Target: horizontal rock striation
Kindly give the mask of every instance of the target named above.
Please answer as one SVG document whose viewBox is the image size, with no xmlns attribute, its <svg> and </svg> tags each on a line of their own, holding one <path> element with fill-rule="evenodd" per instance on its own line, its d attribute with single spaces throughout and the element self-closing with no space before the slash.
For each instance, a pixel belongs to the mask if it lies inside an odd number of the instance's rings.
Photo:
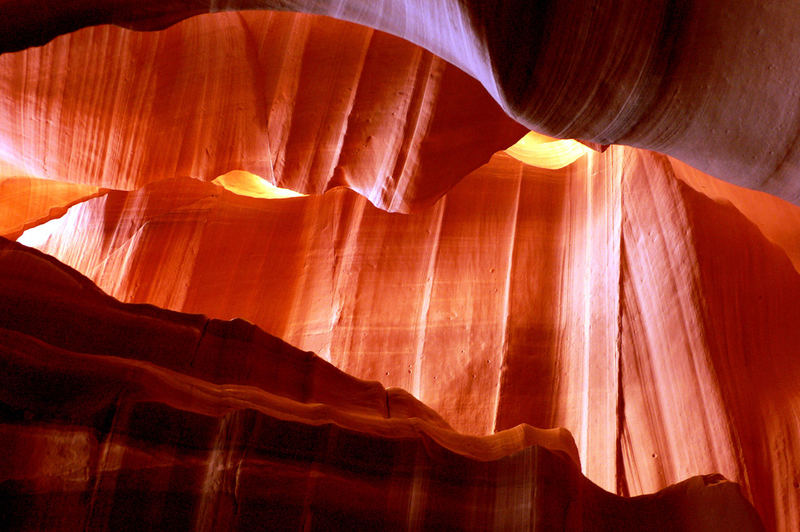
<svg viewBox="0 0 800 532">
<path fill-rule="evenodd" d="M 317 530 L 455 528 L 483 530 L 517 528 L 608 530 L 630 529 L 761 530 L 760 519 L 736 486 L 718 476 L 696 477 L 654 495 L 625 499 L 605 492 L 582 477 L 574 461 L 574 444 L 566 431 L 542 431 L 521 427 L 482 438 L 458 435 L 432 411 L 402 392 L 349 377 L 313 355 L 296 349 L 242 321 L 225 322 L 114 301 L 73 270 L 22 246 L 0 240 L 2 308 L 0 315 L 0 417 L 5 451 L 0 461 L 0 499 L 6 529 L 164 528 L 197 529 L 312 529 Z"/>
<path fill-rule="evenodd" d="M 475 0 L 293 0 L 205 2 L 123 1 L 105 4 L 87 0 L 68 0 L 55 7 L 46 0 L 8 0 L 3 3 L 5 27 L 0 26 L 0 51 L 12 51 L 42 44 L 58 35 L 96 24 L 116 24 L 137 29 L 158 29 L 200 13 L 222 10 L 275 9 L 311 12 L 353 21 L 403 37 L 426 48 L 477 78 L 507 111 L 526 126 L 552 136 L 582 139 L 604 145 L 617 142 L 670 154 L 707 173 L 736 184 L 772 193 L 796 204 L 800 199 L 798 135 L 800 78 L 795 67 L 800 41 L 800 10 L 789 0 L 764 3 L 748 0 L 717 2 L 668 1 L 574 2 L 511 0 L 493 4 Z"/>
<path fill-rule="evenodd" d="M 0 56 L 0 144 L 0 160 L 26 169 L 36 177 L 120 189 L 134 189 L 165 178 L 189 176 L 208 181 L 231 170 L 247 170 L 279 186 L 305 193 L 321 193 L 338 185 L 352 188 L 386 210 L 405 211 L 431 204 L 466 174 L 488 161 L 494 152 L 512 145 L 528 130 L 510 119 L 475 80 L 429 52 L 406 41 L 363 26 L 311 15 L 260 11 L 197 16 L 157 33 L 139 33 L 112 26 L 91 27 L 57 39 L 43 47 Z"/>
</svg>

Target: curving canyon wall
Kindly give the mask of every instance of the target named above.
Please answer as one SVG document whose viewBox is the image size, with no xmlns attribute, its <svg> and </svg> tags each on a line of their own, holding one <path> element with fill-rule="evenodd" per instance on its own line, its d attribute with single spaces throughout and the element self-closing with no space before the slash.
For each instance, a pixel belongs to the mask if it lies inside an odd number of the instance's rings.
<svg viewBox="0 0 800 532">
<path fill-rule="evenodd" d="M 694 2 L 687 0 L 573 2 L 513 0 L 486 2 L 479 0 L 321 0 L 140 1 L 126 0 L 101 4 L 91 0 L 70 0 L 54 5 L 47 0 L 7 0 L 1 4 L 5 15 L 0 26 L 0 51 L 13 51 L 47 42 L 58 35 L 91 25 L 114 24 L 137 29 L 159 29 L 196 14 L 229 10 L 272 9 L 307 12 L 348 20 L 373 27 L 415 42 L 474 76 L 511 115 L 536 131 L 559 137 L 573 137 L 602 144 L 621 143 L 668 153 L 712 175 L 743 186 L 766 191 L 795 203 L 800 201 L 797 148 L 800 78 L 795 67 L 800 38 L 800 11 L 792 1 L 729 0 L 718 2 Z"/>
<path fill-rule="evenodd" d="M 2 359 L 0 498 L 12 528 L 365 528 L 794 530 L 800 527 L 800 391 L 800 207 L 741 184 L 797 201 L 793 136 L 797 10 L 779 1 L 770 5 L 669 3 L 648 5 L 506 2 L 440 2 L 176 3 L 63 3 L 58 7 L 13 1 L 0 4 L 15 29 L 0 35 L 0 235 L 7 237 L 0 248 Z M 413 41 L 319 15 L 268 11 L 202 12 L 259 7 L 308 11 L 360 22 Z M 593 148 L 532 134 L 511 148 L 529 127 L 558 137 L 577 137 Z"/>
</svg>

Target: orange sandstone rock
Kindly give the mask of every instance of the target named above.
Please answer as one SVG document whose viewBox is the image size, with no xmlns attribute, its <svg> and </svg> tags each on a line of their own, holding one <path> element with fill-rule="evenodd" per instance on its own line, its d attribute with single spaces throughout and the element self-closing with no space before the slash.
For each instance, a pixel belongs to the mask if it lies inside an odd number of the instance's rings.
<svg viewBox="0 0 800 532">
<path fill-rule="evenodd" d="M 632 495 L 652 492 L 689 476 L 718 472 L 741 483 L 770 528 L 789 530 L 795 525 L 797 500 L 792 483 L 795 394 L 781 384 L 793 373 L 798 317 L 794 302 L 800 279 L 785 251 L 769 241 L 741 211 L 708 197 L 676 178 L 676 166 L 663 156 L 614 146 L 601 154 L 593 153 L 560 170 L 535 169 L 502 154 L 466 178 L 433 207 L 409 216 L 384 213 L 350 191 L 336 190 L 321 196 L 267 200 L 238 196 L 216 186 L 189 179 L 166 180 L 133 192 L 113 192 L 73 207 L 64 217 L 26 232 L 21 238 L 90 275 L 102 288 L 120 299 L 224 318 L 244 317 L 300 348 L 312 350 L 354 376 L 408 389 L 461 431 L 481 435 L 523 424 L 566 428 L 574 434 L 585 474 L 604 488 Z M 715 248 L 714 231 L 729 235 L 723 256 Z M 710 177 L 695 174 L 693 183 L 700 191 L 714 185 Z M 774 441 L 786 441 L 786 451 L 772 451 Z M 784 203 L 788 220 L 798 208 Z M 765 368 L 756 380 L 751 364 Z M 767 414 L 767 404 L 781 414 Z"/>
<path fill-rule="evenodd" d="M 78 185 L 70 183 L 26 177 L 0 177 L 0 204 L 3 208 L 0 212 L 0 236 L 15 238 L 21 235 L 23 231 L 64 215 L 69 207 L 73 205 L 104 193 L 103 189 L 89 185 Z"/>
<path fill-rule="evenodd" d="M 650 496 L 625 499 L 605 492 L 583 478 L 572 460 L 574 445 L 566 432 L 556 433 L 523 428 L 484 437 L 461 436 L 419 402 L 401 394 L 401 411 L 393 408 L 398 392 L 347 376 L 311 354 L 300 351 L 242 321 L 227 322 L 115 302 L 74 271 L 24 247 L 0 240 L 0 309 L 0 411 L 4 449 L 0 464 L 4 525 L 7 529 L 170 527 L 189 529 L 249 529 L 302 528 L 321 530 L 364 528 L 529 528 L 607 530 L 653 528 L 762 530 L 759 518 L 735 485 L 717 476 L 696 477 Z"/>
<path fill-rule="evenodd" d="M 0 31 L 2 52 L 43 44 L 55 36 L 95 24 L 115 24 L 138 29 L 158 29 L 201 13 L 220 10 L 275 9 L 313 12 L 359 23 L 408 39 L 471 74 L 513 117 L 536 131 L 561 138 L 577 138 L 603 145 L 618 143 L 664 152 L 712 175 L 738 185 L 773 193 L 796 204 L 800 201 L 800 154 L 796 140 L 800 110 L 796 101 L 800 80 L 795 67 L 800 41 L 800 11 L 791 0 L 776 0 L 767 6 L 754 0 L 703 2 L 655 0 L 644 4 L 638 0 L 577 2 L 506 0 L 500 3 L 471 0 L 230 0 L 225 2 L 193 1 L 120 0 L 109 4 L 86 0 L 64 0 L 56 7 L 48 0 L 5 0 Z M 201 149 L 193 157 L 203 157 Z"/>
<path fill-rule="evenodd" d="M 239 321 L 230 323 L 113 302 L 76 273 L 17 245 L 3 244 L 2 379 L 3 495 L 17 510 L 5 520 L 20 528 L 169 525 L 198 528 L 271 522 L 293 526 L 496 527 L 745 529 L 758 524 L 735 484 L 717 482 L 716 472 L 739 483 L 770 531 L 800 529 L 798 392 L 800 209 L 785 201 L 715 181 L 702 171 L 797 202 L 797 8 L 789 2 L 647 3 L 393 1 L 281 2 L 279 7 L 323 13 L 377 27 L 426 47 L 342 21 L 287 13 L 226 13 L 180 20 L 215 8 L 278 7 L 278 3 L 113 2 L 99 10 L 96 2 L 0 1 L 0 49 L 22 49 L 83 26 L 109 22 L 157 33 L 136 33 L 109 26 L 91 27 L 0 59 L 0 169 L 3 230 L 70 264 L 118 299 Z M 612 146 L 602 152 L 537 153 L 552 169 L 535 169 L 500 153 L 527 130 L 501 114 L 486 91 L 525 125 L 550 134 L 657 149 L 701 168 L 637 148 Z M 251 171 L 280 186 L 320 195 L 289 199 L 259 199 L 231 194 L 259 189 L 229 171 Z M 303 435 L 320 443 L 307 461 L 292 454 Z M 576 462 L 589 480 L 622 496 L 662 491 L 651 498 L 617 499 L 579 477 Z M 315 352 L 360 381 L 269 336 Z M 131 189 L 95 197 L 100 186 Z M 542 432 L 518 424 L 568 428 Z"/>
<path fill-rule="evenodd" d="M 310 15 L 260 11 L 196 17 L 159 32 L 142 33 L 111 26 L 92 27 L 59 38 L 42 47 L 0 56 L 0 115 L 0 141 L 10 162 L 29 169 L 39 177 L 118 189 L 134 189 L 165 178 L 188 176 L 209 181 L 231 170 L 247 170 L 279 186 L 305 193 L 320 193 L 337 186 L 351 187 L 382 208 L 401 212 L 432 203 L 462 177 L 523 136 L 527 130 L 506 116 L 477 81 L 430 53 L 403 40 L 366 27 Z"/>
</svg>

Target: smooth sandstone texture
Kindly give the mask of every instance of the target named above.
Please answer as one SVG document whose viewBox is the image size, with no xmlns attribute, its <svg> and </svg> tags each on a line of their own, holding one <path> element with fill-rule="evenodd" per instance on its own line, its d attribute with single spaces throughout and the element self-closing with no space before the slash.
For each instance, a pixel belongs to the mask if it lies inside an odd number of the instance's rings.
<svg viewBox="0 0 800 532">
<path fill-rule="evenodd" d="M 58 215 L 77 200 L 64 217 L 27 230 L 20 240 L 54 254 L 121 299 L 223 318 L 244 318 L 354 375 L 409 389 L 463 434 L 489 434 L 525 423 L 571 430 L 584 475 L 622 496 L 653 492 L 691 476 L 718 473 L 738 482 L 769 530 L 800 529 L 798 403 L 800 209 L 781 200 L 720 182 L 667 156 L 616 146 L 577 157 L 555 150 L 549 170 L 533 169 L 500 153 L 433 204 L 463 176 L 526 132 L 503 115 L 475 81 L 431 54 L 396 38 L 337 21 L 302 15 L 242 12 L 192 18 L 157 33 L 134 33 L 111 27 L 88 28 L 37 48 L 0 56 L 0 176 L 15 178 L 0 212 L 12 235 Z M 773 191 L 796 203 L 796 7 L 788 3 L 666 3 L 468 2 L 421 0 L 417 2 L 281 2 L 279 7 L 316 11 L 370 24 L 420 43 L 473 74 L 508 111 L 537 130 L 606 145 L 616 141 L 663 150 L 733 183 Z M 27 301 L 39 301 L 19 323 L 36 329 L 34 341 L 10 335 L 7 377 L 46 396 L 33 407 L 13 411 L 5 432 L 17 453 L 7 470 L 44 472 L 32 483 L 90 478 L 68 458 L 85 454 L 87 424 L 70 425 L 85 407 L 51 413 L 73 391 L 109 401 L 107 380 L 142 392 L 148 404 L 165 399 L 158 388 L 167 380 L 211 398 L 159 416 L 144 408 L 150 432 L 176 418 L 182 434 L 142 437 L 155 444 L 143 454 L 184 456 L 184 435 L 203 434 L 200 454 L 213 452 L 226 435 L 269 421 L 223 421 L 227 406 L 243 399 L 235 379 L 266 374 L 275 363 L 266 349 L 238 368 L 226 350 L 196 381 L 184 377 L 189 370 L 89 359 L 54 340 L 116 347 L 118 332 L 97 334 L 54 327 L 45 317 L 79 316 L 76 299 L 32 296 L 61 274 L 29 268 L 5 317 Z M 498 474 L 461 463 L 433 476 L 404 475 L 398 502 L 387 502 L 387 524 L 522 527 L 564 505 L 562 498 L 534 504 L 529 481 L 516 479 L 536 457 L 529 452 Z M 142 524 L 173 518 L 200 528 L 228 521 L 244 492 L 283 501 L 281 489 L 259 492 L 263 478 L 237 491 L 239 475 L 217 477 L 227 457 L 196 460 L 204 480 L 192 484 L 190 469 L 158 464 L 140 474 L 94 478 L 88 492 L 99 496 L 98 523 L 114 527 L 144 505 L 150 509 Z M 24 48 L 79 26 L 109 21 L 142 29 L 161 27 L 209 9 L 249 7 L 243 3 L 110 2 L 100 9 L 92 2 L 45 3 L 0 1 L 0 36 L 5 50 Z M 367 524 L 368 515 L 336 498 L 351 487 L 366 495 L 376 484 L 310 482 L 321 500 L 305 494 L 287 525 L 326 527 L 322 506 Z M 700 487 L 717 481 L 709 475 L 678 487 L 677 513 L 707 519 L 700 528 L 740 529 L 742 505 L 715 514 Z M 386 411 L 428 420 L 438 434 L 456 434 L 412 397 L 369 384 L 354 406 L 328 396 L 319 403 L 373 413 L 376 398 L 392 396 Z M 323 195 L 281 201 L 237 197 L 208 181 L 243 189 L 216 176 L 238 169 L 255 171 L 273 183 Z M 425 500 L 416 496 L 468 470 L 471 479 L 497 478 L 491 510 L 470 513 L 461 505 L 486 495 L 485 489 Z M 58 508 L 50 497 L 25 499 L 33 484 L 3 483 L 15 507 Z M 631 521 L 644 528 L 691 526 L 655 512 L 635 510 Z M 562 433 L 512 429 L 512 444 L 496 443 L 510 454 L 548 433 L 558 442 Z M 233 502 L 186 503 L 208 486 L 233 485 Z M 127 349 L 150 362 L 162 335 L 138 333 Z M 47 528 L 45 511 L 14 517 L 22 528 Z M 26 433 L 25 415 L 67 416 Z M 412 218 L 388 214 L 338 185 L 355 189 L 386 210 L 419 210 Z M 405 434 L 399 425 L 368 424 L 383 439 Z M 183 348 L 171 341 L 158 365 L 182 360 Z M 570 491 L 572 472 L 536 487 Z M 88 524 L 84 506 L 66 497 L 75 514 L 64 523 Z M 346 461 L 337 478 L 363 473 L 363 461 Z M 281 373 L 281 385 L 306 389 L 304 376 Z M 440 467 L 390 458 L 403 471 Z M 205 431 L 195 408 L 221 430 Z M 594 517 L 586 521 L 614 529 L 622 525 Z M 284 431 L 303 434 L 305 419 Z M 503 462 L 503 453 L 471 458 Z M 104 306 L 91 324 L 110 319 Z M 37 183 L 42 176 L 72 183 Z M 72 195 L 83 182 L 91 193 Z M 106 193 L 99 186 L 134 189 Z M 61 360 L 46 372 L 42 361 Z"/>
<path fill-rule="evenodd" d="M 3 208 L 0 212 L 0 236 L 15 239 L 27 229 L 64 215 L 69 207 L 90 198 L 103 194 L 106 190 L 89 185 L 79 185 L 57 181 L 24 177 L 0 177 L 0 204 Z"/>
<path fill-rule="evenodd" d="M 563 138 L 577 138 L 605 145 L 616 142 L 670 154 L 707 173 L 736 184 L 772 193 L 796 204 L 800 201 L 800 152 L 798 148 L 800 76 L 795 64 L 800 44 L 800 11 L 792 0 L 778 0 L 765 4 L 755 0 L 704 2 L 681 0 L 576 2 L 513 0 L 494 2 L 475 0 L 276 0 L 181 1 L 125 0 L 109 3 L 86 0 L 68 0 L 54 5 L 47 0 L 6 0 L 1 4 L 6 15 L 0 23 L 0 51 L 12 51 L 42 44 L 58 35 L 94 24 L 110 23 L 138 29 L 157 29 L 202 12 L 245 9 L 276 9 L 310 12 L 348 20 L 386 31 L 417 43 L 477 78 L 511 115 L 537 132 Z"/>
<path fill-rule="evenodd" d="M 0 56 L 0 159 L 24 168 L 38 177 L 117 189 L 134 189 L 153 181 L 184 175 L 209 181 L 231 170 L 247 170 L 281 187 L 305 193 L 320 193 L 337 186 L 346 186 L 369 198 L 374 204 L 391 211 L 405 211 L 432 203 L 461 178 L 487 161 L 493 153 L 518 141 L 528 130 L 507 117 L 478 82 L 436 56 L 401 39 L 361 26 L 317 16 L 262 11 L 208 15 L 187 20 L 158 33 L 141 33 L 110 26 L 88 28 L 59 38 L 43 47 Z"/>
<path fill-rule="evenodd" d="M 102 293 L 80 274 L 37 252 L 0 239 L 0 418 L 4 447 L 0 462 L 0 496 L 4 529 L 138 529 L 151 527 L 185 529 L 307 529 L 318 530 L 455 528 L 475 530 L 521 528 L 604 530 L 764 530 L 756 513 L 735 485 L 717 476 L 696 477 L 652 495 L 627 499 L 605 492 L 582 477 L 574 461 L 574 444 L 566 431 L 537 431 L 526 426 L 484 437 L 461 436 L 433 412 L 402 391 L 351 378 L 310 353 L 297 350 L 241 320 L 225 322 L 138 305 L 123 305 Z"/>
<path fill-rule="evenodd" d="M 19 241 L 36 246 L 87 274 L 107 292 L 127 302 L 146 302 L 173 309 L 227 318 L 243 317 L 297 346 L 318 352 L 349 373 L 406 388 L 438 410 L 460 430 L 476 433 L 492 432 L 495 424 L 498 380 L 508 328 L 520 335 L 539 315 L 551 316 L 555 287 L 546 268 L 529 268 L 531 262 L 579 261 L 574 268 L 585 267 L 585 241 L 573 258 L 558 239 L 538 236 L 539 231 L 560 233 L 564 223 L 584 224 L 581 208 L 573 212 L 574 221 L 562 221 L 563 197 L 555 200 L 548 196 L 573 188 L 574 201 L 585 201 L 585 176 L 572 168 L 562 173 L 529 167 L 501 154 L 492 164 L 479 170 L 432 208 L 411 217 L 384 213 L 350 191 L 336 189 L 323 196 L 267 201 L 237 196 L 219 187 L 186 178 L 155 183 L 133 193 L 113 192 L 70 210 L 66 216 L 25 233 Z M 573 284 L 582 293 L 583 275 L 577 275 Z M 585 304 L 580 297 L 575 308 L 582 316 Z M 542 415 L 538 420 L 544 425 L 558 424 Z M 550 343 L 546 335 L 539 340 L 542 347 Z M 548 401 L 549 390 L 542 390 L 542 399 Z M 519 298 L 508 300 L 519 289 Z M 572 183 L 562 180 L 571 173 Z"/>
<path fill-rule="evenodd" d="M 242 317 L 302 348 L 314 351 L 352 375 L 408 389 L 460 431 L 482 435 L 524 423 L 542 427 L 564 426 L 574 435 L 585 475 L 606 489 L 632 495 L 652 492 L 692 475 L 718 472 L 741 483 L 770 529 L 791 530 L 800 525 L 795 474 L 797 470 L 798 395 L 791 384 L 798 370 L 800 276 L 790 260 L 791 247 L 781 248 L 759 229 L 764 210 L 752 221 L 723 196 L 754 206 L 761 193 L 728 189 L 657 154 L 613 146 L 601 154 L 592 152 L 561 170 L 536 169 L 502 154 L 463 180 L 434 207 L 410 216 L 382 212 L 349 190 L 334 190 L 322 196 L 269 200 L 240 197 L 214 185 L 188 179 L 166 180 L 133 192 L 112 192 L 74 207 L 63 217 L 26 232 L 19 241 L 35 246 L 89 275 L 102 289 L 120 299 L 224 318 Z M 779 219 L 794 220 L 800 209 L 778 200 L 767 204 Z M 717 190 L 718 202 L 689 185 Z"/>
</svg>

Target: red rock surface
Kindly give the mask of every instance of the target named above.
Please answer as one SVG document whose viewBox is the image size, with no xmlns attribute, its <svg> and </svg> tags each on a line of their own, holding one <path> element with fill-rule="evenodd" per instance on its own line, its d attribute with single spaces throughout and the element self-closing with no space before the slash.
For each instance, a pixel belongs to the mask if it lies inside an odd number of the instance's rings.
<svg viewBox="0 0 800 532">
<path fill-rule="evenodd" d="M 416 45 L 363 26 L 309 15 L 261 11 L 195 17 L 157 33 L 138 33 L 111 26 L 89 28 L 59 38 L 43 47 L 0 56 L 0 115 L 0 160 L 25 168 L 38 177 L 129 190 L 166 178 L 189 176 L 209 181 L 233 169 L 256 173 L 278 186 L 307 193 L 320 193 L 337 185 L 352 188 L 387 210 L 402 211 L 432 203 L 467 173 L 486 162 L 495 151 L 511 145 L 528 131 L 505 115 L 476 80 Z"/>
<path fill-rule="evenodd" d="M 0 397 L 4 453 L 0 461 L 0 498 L 5 529 L 138 529 L 151 527 L 181 529 L 292 529 L 335 530 L 403 528 L 528 528 L 606 530 L 655 528 L 761 530 L 761 522 L 736 485 L 715 476 L 696 477 L 651 496 L 626 499 L 605 492 L 582 477 L 575 462 L 574 444 L 566 431 L 540 431 L 524 426 L 485 437 L 460 436 L 434 413 L 402 391 L 351 378 L 312 354 L 296 349 L 240 320 L 225 322 L 114 301 L 73 270 L 24 247 L 0 239 L 0 367 Z"/>
<path fill-rule="evenodd" d="M 275 200 L 246 198 L 197 180 L 180 179 L 151 184 L 137 192 L 113 192 L 73 207 L 66 216 L 27 232 L 21 239 L 89 274 L 104 290 L 121 299 L 225 318 L 243 317 L 299 347 L 315 351 L 350 374 L 410 390 L 462 432 L 484 434 L 526 423 L 541 427 L 564 426 L 574 433 L 586 475 L 605 488 L 632 495 L 651 492 L 692 475 L 720 472 L 743 485 L 769 526 L 789 530 L 797 524 L 797 498 L 792 471 L 796 469 L 796 395 L 781 384 L 799 367 L 793 356 L 800 341 L 800 313 L 793 301 L 800 296 L 800 277 L 784 250 L 769 241 L 753 222 L 730 204 L 712 200 L 675 177 L 682 169 L 663 156 L 615 146 L 602 154 L 592 154 L 561 170 L 536 169 L 500 154 L 453 189 L 435 207 L 410 216 L 384 213 L 350 191 L 336 190 L 321 196 Z M 789 220 L 800 209 L 782 202 L 772 205 L 775 214 Z M 714 187 L 713 179 L 693 173 L 694 183 Z"/>
<path fill-rule="evenodd" d="M 509 0 L 499 3 L 474 0 L 252 0 L 205 1 L 119 0 L 102 4 L 94 0 L 64 0 L 56 6 L 49 0 L 6 0 L 1 4 L 5 15 L 0 23 L 0 51 L 11 51 L 41 44 L 61 34 L 95 24 L 111 23 L 138 29 L 157 29 L 200 13 L 242 9 L 274 9 L 312 12 L 364 24 L 415 42 L 474 76 L 516 119 L 535 130 L 555 137 L 578 138 L 604 145 L 619 143 L 665 152 L 723 180 L 775 194 L 791 202 L 800 203 L 800 152 L 797 148 L 800 80 L 795 60 L 800 43 L 800 11 L 792 0 L 776 0 L 766 5 L 755 0 L 712 2 L 655 0 L 645 3 L 638 0 L 574 2 Z"/>
<path fill-rule="evenodd" d="M 800 11 L 786 3 L 281 2 L 281 8 L 310 10 L 368 24 L 410 39 L 458 65 L 489 89 L 423 48 L 367 28 L 311 15 L 244 11 L 182 19 L 215 8 L 256 7 L 249 4 L 116 2 L 98 10 L 92 1 L 35 10 L 31 2 L 0 1 L 0 50 L 22 49 L 68 31 L 106 21 L 143 30 L 170 27 L 147 34 L 99 25 L 0 58 L 0 227 L 86 275 L 124 306 L 47 256 L 4 242 L 1 282 L 4 417 L 0 486 L 15 527 L 250 527 L 259 519 L 284 527 L 744 529 L 759 526 L 751 502 L 768 530 L 800 529 L 800 207 L 731 182 L 776 193 L 797 203 L 795 68 Z M 526 125 L 602 149 L 615 142 L 657 149 L 700 167 L 632 146 L 587 151 L 570 140 L 502 151 L 527 130 L 504 116 L 488 93 Z M 317 195 L 277 200 L 266 182 Z M 311 460 L 291 454 L 297 440 L 320 442 Z"/>
</svg>

